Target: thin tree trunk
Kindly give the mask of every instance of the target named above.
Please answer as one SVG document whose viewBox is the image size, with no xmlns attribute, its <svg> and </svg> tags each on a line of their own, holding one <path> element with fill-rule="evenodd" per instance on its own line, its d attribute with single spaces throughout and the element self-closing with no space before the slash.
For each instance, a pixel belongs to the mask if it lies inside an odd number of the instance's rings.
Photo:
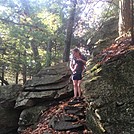
<svg viewBox="0 0 134 134">
<path fill-rule="evenodd" d="M 16 77 L 15 81 L 17 82 L 14 83 L 18 84 L 19 71 L 20 71 L 19 67 L 20 59 L 20 53 L 18 53 L 18 58 L 17 67 L 18 65 L 16 72 Z"/>
<path fill-rule="evenodd" d="M 37 45 L 36 45 L 34 40 L 31 41 L 31 46 L 33 53 L 36 66 L 36 71 L 38 72 L 41 68 L 41 66 L 39 54 L 38 50 Z"/>
<path fill-rule="evenodd" d="M 22 66 L 23 71 L 22 69 L 23 81 L 23 85 L 26 81 L 26 74 L 27 70 L 26 67 L 26 63 L 27 62 L 23 63 L 23 68 Z M 26 51 L 24 51 L 24 57 L 27 57 L 26 56 Z M 25 59 L 26 59 L 27 58 L 25 58 Z"/>
<path fill-rule="evenodd" d="M 77 3 L 76 0 L 72 0 L 73 7 L 72 8 L 70 12 L 70 17 L 68 22 L 67 33 L 66 37 L 64 50 L 63 57 L 63 62 L 68 62 L 69 61 L 70 49 L 72 36 L 74 23 L 75 14 L 76 6 Z"/>
<path fill-rule="evenodd" d="M 131 26 L 131 33 L 132 43 L 134 46 L 134 5 L 132 4 L 134 4 L 133 0 L 131 0 L 131 12 L 132 16 L 131 14 L 132 21 Z"/>
<path fill-rule="evenodd" d="M 51 66 L 51 59 L 52 47 L 52 41 L 50 39 L 47 45 L 47 49 L 46 60 L 46 66 Z"/>
<path fill-rule="evenodd" d="M 17 70 L 16 75 L 16 80 L 15 78 L 16 82 L 14 83 L 18 84 L 18 78 L 19 74 Z"/>
<path fill-rule="evenodd" d="M 3 86 L 4 82 L 4 67 L 5 69 L 4 65 L 2 65 L 2 69 L 1 80 L 2 81 L 1 85 Z"/>
<path fill-rule="evenodd" d="M 119 16 L 119 36 L 120 36 L 128 32 L 131 28 L 131 13 L 130 4 L 130 0 L 119 0 L 119 5 L 120 9 Z"/>
</svg>

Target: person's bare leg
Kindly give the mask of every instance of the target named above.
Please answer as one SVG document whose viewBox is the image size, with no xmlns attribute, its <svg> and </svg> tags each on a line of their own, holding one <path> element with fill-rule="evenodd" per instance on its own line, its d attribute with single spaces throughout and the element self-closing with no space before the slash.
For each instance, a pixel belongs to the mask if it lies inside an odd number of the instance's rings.
<svg viewBox="0 0 134 134">
<path fill-rule="evenodd" d="M 78 97 L 81 97 L 82 94 L 81 89 L 81 80 L 78 80 L 77 84 L 78 90 L 77 88 L 78 92 Z"/>
<path fill-rule="evenodd" d="M 78 97 L 77 96 L 78 90 L 78 80 L 73 80 L 74 92 L 74 98 Z"/>
</svg>

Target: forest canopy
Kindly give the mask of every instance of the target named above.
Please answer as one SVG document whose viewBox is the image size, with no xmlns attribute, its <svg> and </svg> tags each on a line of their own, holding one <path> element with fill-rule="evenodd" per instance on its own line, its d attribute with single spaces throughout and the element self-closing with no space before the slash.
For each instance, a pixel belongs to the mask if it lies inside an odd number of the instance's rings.
<svg viewBox="0 0 134 134">
<path fill-rule="evenodd" d="M 113 17 L 118 17 L 119 9 L 119 5 L 118 0 L 5 0 L 0 0 L 0 56 L 1 74 L 4 73 L 3 75 L 5 80 L 9 81 L 9 83 L 18 83 L 19 81 L 23 81 L 23 83 L 29 78 L 38 72 L 42 67 L 54 65 L 60 62 L 68 61 L 69 56 L 71 48 L 78 46 L 85 46 L 87 43 L 87 41 L 94 33 L 108 18 Z"/>
</svg>

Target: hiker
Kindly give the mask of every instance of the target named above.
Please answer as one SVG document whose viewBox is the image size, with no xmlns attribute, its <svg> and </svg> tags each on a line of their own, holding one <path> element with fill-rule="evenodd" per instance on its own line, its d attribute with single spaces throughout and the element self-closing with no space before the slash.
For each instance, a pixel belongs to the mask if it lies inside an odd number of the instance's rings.
<svg viewBox="0 0 134 134">
<path fill-rule="evenodd" d="M 85 56 L 81 54 L 80 50 L 78 48 L 74 48 L 72 51 L 72 60 L 70 62 L 70 68 L 72 72 L 72 77 L 74 89 L 74 95 L 73 100 L 79 100 L 83 99 L 80 97 L 82 97 L 81 88 L 82 74 L 85 69 L 86 65 L 86 62 L 87 60 Z"/>
</svg>

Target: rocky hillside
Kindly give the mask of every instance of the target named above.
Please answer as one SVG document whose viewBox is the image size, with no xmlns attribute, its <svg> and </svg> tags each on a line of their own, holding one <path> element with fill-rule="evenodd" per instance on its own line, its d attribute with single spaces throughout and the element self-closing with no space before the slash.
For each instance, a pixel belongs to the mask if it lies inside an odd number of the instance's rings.
<svg viewBox="0 0 134 134">
<path fill-rule="evenodd" d="M 93 130 L 93 134 L 104 134 L 102 133 L 111 134 L 133 134 L 134 132 L 134 96 L 134 46 L 130 44 L 131 42 L 130 38 L 128 37 L 124 37 L 119 39 L 116 43 L 105 49 L 102 52 L 92 59 L 89 60 L 87 68 L 88 68 L 86 74 L 84 82 L 85 94 L 87 105 L 88 105 L 87 110 L 87 114 L 88 128 Z"/>
</svg>

